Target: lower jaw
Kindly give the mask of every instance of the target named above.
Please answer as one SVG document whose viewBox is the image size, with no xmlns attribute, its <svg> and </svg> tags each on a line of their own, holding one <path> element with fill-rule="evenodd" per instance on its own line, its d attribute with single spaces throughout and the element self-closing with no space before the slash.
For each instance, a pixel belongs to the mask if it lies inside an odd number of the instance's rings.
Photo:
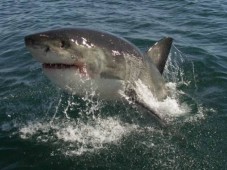
<svg viewBox="0 0 227 170">
<path fill-rule="evenodd" d="M 120 91 L 124 91 L 124 82 L 122 81 L 111 79 L 93 78 L 83 73 L 79 72 L 79 70 L 71 69 L 44 69 L 44 73 L 51 81 L 52 82 L 62 89 L 70 94 L 82 96 L 84 96 L 95 93 L 99 97 L 103 99 L 112 100 L 116 100 L 120 99 L 120 94 L 118 93 L 119 89 Z"/>
</svg>

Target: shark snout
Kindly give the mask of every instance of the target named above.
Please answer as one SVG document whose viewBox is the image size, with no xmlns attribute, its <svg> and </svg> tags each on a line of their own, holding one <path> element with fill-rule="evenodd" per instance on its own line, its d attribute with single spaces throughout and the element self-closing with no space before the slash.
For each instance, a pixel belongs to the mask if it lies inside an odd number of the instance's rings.
<svg viewBox="0 0 227 170">
<path fill-rule="evenodd" d="M 43 51 L 45 53 L 49 52 L 50 51 L 50 47 L 48 43 L 47 44 L 47 39 L 45 39 L 39 35 L 35 34 L 36 35 L 29 35 L 24 38 L 25 44 L 28 49 L 39 49 Z"/>
<path fill-rule="evenodd" d="M 26 36 L 25 37 L 24 39 L 26 47 L 27 46 L 31 46 L 29 47 L 34 46 L 44 46 L 46 45 L 49 40 L 50 42 L 50 37 L 48 35 L 44 34 L 43 34 L 37 33 L 39 34 L 34 34 Z"/>
</svg>

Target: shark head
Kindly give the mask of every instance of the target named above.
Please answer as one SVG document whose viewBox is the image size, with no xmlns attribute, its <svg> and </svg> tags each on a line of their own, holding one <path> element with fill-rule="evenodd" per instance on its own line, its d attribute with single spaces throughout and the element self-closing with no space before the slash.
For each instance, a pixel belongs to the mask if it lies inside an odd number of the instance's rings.
<svg viewBox="0 0 227 170">
<path fill-rule="evenodd" d="M 88 41 L 87 37 L 81 36 L 79 31 L 75 30 L 74 31 L 70 30 L 56 30 L 54 31 L 49 31 L 35 34 L 31 35 L 25 37 L 25 42 L 26 46 L 31 53 L 35 59 L 42 63 L 44 69 L 54 70 L 65 69 L 73 69 L 78 72 L 85 76 L 90 77 L 88 76 L 94 77 L 98 76 L 102 71 L 103 67 L 102 63 L 103 63 L 105 59 L 103 53 L 102 55 L 102 50 L 96 48 L 95 45 Z"/>
<path fill-rule="evenodd" d="M 75 29 L 65 29 L 55 30 L 29 35 L 25 37 L 25 44 L 27 48 L 36 60 L 42 63 L 44 73 L 57 85 L 66 90 L 76 94 L 84 93 L 84 89 L 88 90 L 91 86 L 106 96 L 110 95 L 115 96 L 116 90 L 123 89 L 122 83 L 125 79 L 127 73 L 126 62 L 124 56 L 127 55 L 139 55 L 140 53 L 138 49 L 134 49 L 130 43 L 111 34 L 87 29 L 73 28 Z M 127 50 L 124 50 L 124 46 Z"/>
</svg>

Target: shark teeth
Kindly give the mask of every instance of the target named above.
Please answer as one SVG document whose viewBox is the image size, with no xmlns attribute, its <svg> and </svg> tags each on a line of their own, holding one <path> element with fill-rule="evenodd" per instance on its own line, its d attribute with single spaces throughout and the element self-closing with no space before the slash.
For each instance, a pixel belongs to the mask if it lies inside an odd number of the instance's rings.
<svg viewBox="0 0 227 170">
<path fill-rule="evenodd" d="M 43 66 L 43 68 L 48 69 L 68 69 L 73 68 L 77 70 L 78 69 L 80 74 L 84 76 L 89 76 L 87 70 L 86 65 L 82 63 L 78 64 L 64 64 L 54 63 L 52 64 L 48 63 L 44 63 Z"/>
<path fill-rule="evenodd" d="M 44 68 L 55 69 L 63 69 L 75 67 L 78 68 L 80 67 L 74 64 L 65 64 L 53 63 L 55 64 L 44 63 L 43 66 Z"/>
</svg>

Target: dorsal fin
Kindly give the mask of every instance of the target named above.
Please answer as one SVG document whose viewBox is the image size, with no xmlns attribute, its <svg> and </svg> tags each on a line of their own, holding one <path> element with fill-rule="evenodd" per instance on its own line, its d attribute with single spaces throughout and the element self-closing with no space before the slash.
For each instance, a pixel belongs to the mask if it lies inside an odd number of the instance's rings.
<svg viewBox="0 0 227 170">
<path fill-rule="evenodd" d="M 171 48 L 171 47 L 173 39 L 170 37 L 166 37 L 155 43 L 147 52 L 148 57 L 152 59 L 153 62 L 156 66 L 162 75 L 168 56 Z"/>
</svg>

